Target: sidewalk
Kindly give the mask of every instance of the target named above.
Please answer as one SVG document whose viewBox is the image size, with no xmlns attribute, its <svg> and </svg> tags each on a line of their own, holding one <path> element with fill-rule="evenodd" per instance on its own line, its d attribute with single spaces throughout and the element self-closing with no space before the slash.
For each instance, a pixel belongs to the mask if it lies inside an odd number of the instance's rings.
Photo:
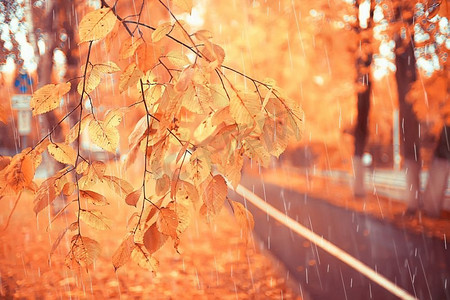
<svg viewBox="0 0 450 300">
<path fill-rule="evenodd" d="M 389 222 L 401 228 L 418 233 L 423 233 L 443 240 L 446 245 L 450 232 L 450 213 L 446 211 L 443 219 L 434 219 L 419 215 L 413 216 L 404 216 L 403 214 L 406 209 L 406 202 L 397 200 L 402 198 L 401 190 L 401 186 L 393 186 L 389 180 L 384 183 L 377 182 L 372 180 L 372 184 L 367 184 L 367 195 L 363 198 L 356 198 L 353 196 L 350 176 L 342 172 L 308 172 L 304 169 L 295 168 L 288 165 L 284 165 L 271 169 L 266 169 L 260 173 L 257 168 L 246 167 L 247 174 L 254 177 L 259 177 L 266 182 L 307 194 L 314 198 L 322 199 L 334 205 L 358 212 L 370 215 L 385 222 Z"/>
<path fill-rule="evenodd" d="M 31 199 L 28 195 L 21 200 L 7 230 L 0 233 L 0 298 L 41 299 L 202 299 L 299 299 L 288 286 L 285 274 L 281 272 L 276 263 L 252 241 L 247 245 L 240 235 L 240 231 L 229 212 L 225 208 L 214 224 L 208 225 L 200 220 L 192 225 L 182 236 L 180 247 L 181 256 L 175 252 L 170 242 L 156 253 L 161 265 L 156 275 L 139 267 L 131 261 L 114 273 L 110 257 L 119 244 L 124 234 L 124 224 L 128 218 L 124 203 L 112 202 L 109 217 L 115 216 L 116 223 L 112 231 L 85 231 L 87 235 L 99 241 L 102 246 L 102 254 L 88 273 L 70 270 L 64 266 L 64 259 L 67 249 L 64 245 L 53 255 L 51 267 L 47 263 L 51 245 L 64 225 L 64 217 L 55 223 L 54 228 L 49 232 L 44 231 L 48 221 L 47 211 L 43 211 L 37 221 L 32 210 Z M 0 227 L 2 229 L 10 210 L 13 200 L 3 198 L 0 202 Z M 68 222 L 74 218 L 74 212 L 68 212 Z"/>
</svg>

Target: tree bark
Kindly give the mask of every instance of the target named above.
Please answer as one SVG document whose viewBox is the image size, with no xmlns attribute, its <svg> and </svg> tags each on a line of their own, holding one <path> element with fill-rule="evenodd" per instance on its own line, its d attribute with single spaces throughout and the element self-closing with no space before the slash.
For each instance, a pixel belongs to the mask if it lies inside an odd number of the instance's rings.
<svg viewBox="0 0 450 300">
<path fill-rule="evenodd" d="M 355 180 L 354 181 L 354 196 L 361 197 L 365 195 L 365 188 L 364 183 L 365 169 L 363 163 L 362 158 L 368 137 L 368 124 L 370 105 L 371 86 L 370 67 L 372 60 L 372 51 L 371 47 L 372 33 L 372 21 L 373 9 L 371 6 L 370 11 L 370 16 L 368 20 L 366 28 L 357 27 L 356 30 L 359 37 L 358 41 L 359 47 L 358 55 L 356 60 L 357 80 L 358 95 L 357 96 L 357 120 L 354 132 L 354 156 L 353 163 Z"/>
<path fill-rule="evenodd" d="M 400 124 L 400 133 L 404 163 L 403 168 L 405 169 L 407 186 L 406 188 L 405 199 L 407 202 L 408 210 L 412 212 L 420 208 L 422 205 L 420 197 L 420 174 L 422 161 L 420 154 L 420 143 L 419 122 L 413 109 L 412 104 L 406 101 L 406 96 L 410 90 L 412 85 L 416 79 L 416 66 L 414 52 L 413 36 L 411 36 L 409 41 L 404 41 L 398 34 L 396 37 L 396 57 L 395 61 L 396 65 L 396 77 L 399 106 Z"/>
</svg>

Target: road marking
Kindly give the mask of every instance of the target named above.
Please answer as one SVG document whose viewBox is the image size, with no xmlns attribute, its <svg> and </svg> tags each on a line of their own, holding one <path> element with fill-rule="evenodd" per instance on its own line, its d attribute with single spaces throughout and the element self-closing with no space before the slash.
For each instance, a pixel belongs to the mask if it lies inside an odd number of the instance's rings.
<svg viewBox="0 0 450 300">
<path fill-rule="evenodd" d="M 392 282 L 346 252 L 330 242 L 321 237 L 273 207 L 248 189 L 241 185 L 238 185 L 236 189 L 237 193 L 249 201 L 258 208 L 267 213 L 272 217 L 298 234 L 302 236 L 356 270 L 395 295 L 402 299 L 413 300 L 416 298 Z"/>
</svg>

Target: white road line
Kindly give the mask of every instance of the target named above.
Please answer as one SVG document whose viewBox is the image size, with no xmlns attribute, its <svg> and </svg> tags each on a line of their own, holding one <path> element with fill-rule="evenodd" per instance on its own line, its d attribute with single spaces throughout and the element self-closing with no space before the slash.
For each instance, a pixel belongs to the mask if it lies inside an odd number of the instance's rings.
<svg viewBox="0 0 450 300">
<path fill-rule="evenodd" d="M 412 300 L 416 298 L 392 282 L 346 252 L 305 227 L 270 205 L 252 192 L 241 185 L 238 185 L 236 192 L 252 203 L 254 205 L 281 223 L 318 246 L 324 250 L 342 261 L 392 293 L 402 299 Z"/>
</svg>

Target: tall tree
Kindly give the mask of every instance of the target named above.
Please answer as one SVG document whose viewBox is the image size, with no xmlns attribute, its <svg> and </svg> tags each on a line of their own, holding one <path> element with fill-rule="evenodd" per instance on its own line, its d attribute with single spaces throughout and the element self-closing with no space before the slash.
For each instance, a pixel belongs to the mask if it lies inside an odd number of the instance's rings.
<svg viewBox="0 0 450 300">
<path fill-rule="evenodd" d="M 363 0 L 361 1 L 356 1 L 356 9 L 358 17 L 358 21 L 355 26 L 358 38 L 358 48 L 356 61 L 357 81 L 357 120 L 354 132 L 354 156 L 353 160 L 355 181 L 354 179 L 354 195 L 360 197 L 365 195 L 364 179 L 365 175 L 365 169 L 362 158 L 368 137 L 368 125 L 370 104 L 372 89 L 371 69 L 370 68 L 372 61 L 373 52 L 372 48 L 373 40 L 373 8 L 374 4 L 369 0 Z"/>
</svg>

